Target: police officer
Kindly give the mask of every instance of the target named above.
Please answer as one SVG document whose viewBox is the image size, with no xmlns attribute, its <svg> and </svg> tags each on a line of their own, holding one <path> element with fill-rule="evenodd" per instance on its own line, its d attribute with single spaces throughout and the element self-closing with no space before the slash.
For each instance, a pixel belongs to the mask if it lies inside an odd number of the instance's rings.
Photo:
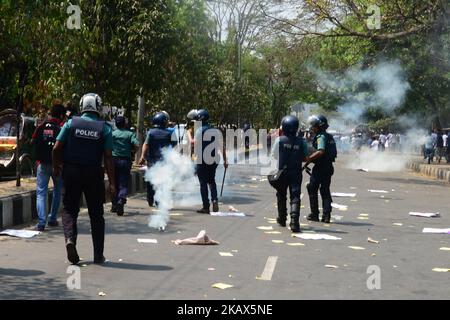
<svg viewBox="0 0 450 320">
<path fill-rule="evenodd" d="M 302 162 L 306 159 L 308 150 L 306 142 L 301 136 L 297 134 L 299 127 L 299 121 L 297 117 L 290 115 L 283 117 L 281 123 L 281 129 L 283 133 L 275 142 L 272 153 L 278 161 L 278 170 L 284 169 L 283 173 L 280 177 L 280 187 L 277 188 L 277 198 L 278 216 L 277 221 L 280 226 L 285 227 L 287 218 L 287 190 L 289 187 L 290 195 L 290 217 L 291 215 L 290 227 L 292 232 L 300 232 L 300 226 L 299 222 L 300 212 L 300 196 L 302 177 Z"/>
<path fill-rule="evenodd" d="M 215 140 L 221 137 L 220 131 L 209 124 L 209 115 L 208 111 L 204 109 L 201 109 L 196 112 L 195 120 L 201 122 L 201 127 L 198 128 L 194 136 L 194 151 L 196 155 L 196 168 L 197 174 L 200 184 L 200 189 L 203 207 L 196 211 L 199 213 L 210 214 L 210 205 L 208 191 L 208 185 L 210 190 L 213 209 L 214 213 L 219 211 L 217 188 L 215 180 L 215 175 L 220 159 L 219 152 L 221 151 L 224 161 L 224 167 L 228 168 L 225 149 L 225 145 L 222 146 L 222 152 L 220 149 L 220 141 Z M 214 148 L 208 147 L 212 143 L 216 144 Z"/>
<path fill-rule="evenodd" d="M 115 169 L 116 194 L 112 199 L 112 205 L 111 212 L 116 212 L 118 216 L 122 216 L 124 212 L 124 206 L 127 200 L 129 178 L 132 165 L 132 152 L 135 151 L 139 148 L 139 142 L 133 132 L 125 129 L 126 123 L 126 118 L 122 116 L 117 116 L 115 120 L 116 130 L 114 130 L 112 134 L 113 138 L 113 158 Z"/>
<path fill-rule="evenodd" d="M 76 249 L 77 235 L 77 222 L 80 206 L 81 196 L 83 192 L 87 203 L 91 226 L 94 254 L 94 263 L 102 263 L 106 260 L 103 255 L 105 226 L 103 202 L 105 198 L 104 179 L 104 172 L 102 166 L 102 159 L 104 161 L 109 181 L 109 191 L 112 197 L 115 193 L 114 168 L 112 154 L 113 144 L 111 127 L 100 119 L 101 99 L 96 93 L 88 93 L 82 97 L 80 101 L 81 117 L 74 117 L 65 124 L 58 136 L 53 152 L 53 168 L 55 175 L 60 175 L 62 169 L 62 175 L 64 188 L 62 221 L 66 242 L 66 247 L 68 259 L 73 265 L 79 263 L 79 257 Z"/>
<path fill-rule="evenodd" d="M 307 158 L 306 165 L 312 162 L 314 163 L 311 176 L 307 188 L 309 194 L 311 213 L 307 218 L 307 220 L 314 221 L 319 221 L 318 191 L 320 191 L 323 209 L 322 222 L 328 223 L 330 222 L 332 207 L 331 208 L 332 200 L 330 189 L 331 179 L 334 172 L 333 163 L 337 155 L 335 142 L 332 136 L 325 131 L 329 127 L 327 119 L 322 115 L 316 115 L 309 117 L 308 122 L 310 126 L 310 131 L 314 136 L 312 142 L 313 147 L 316 151 Z"/>
<path fill-rule="evenodd" d="M 147 166 L 150 167 L 162 159 L 162 149 L 170 146 L 175 144 L 175 142 L 172 142 L 172 132 L 167 129 L 168 124 L 169 120 L 168 115 L 164 112 L 159 112 L 154 115 L 152 120 L 153 128 L 149 130 L 145 141 L 143 146 L 141 158 L 139 162 L 141 165 L 147 162 Z M 147 188 L 147 200 L 150 207 L 154 206 L 154 198 L 155 192 L 151 183 L 147 182 L 146 184 Z"/>
</svg>

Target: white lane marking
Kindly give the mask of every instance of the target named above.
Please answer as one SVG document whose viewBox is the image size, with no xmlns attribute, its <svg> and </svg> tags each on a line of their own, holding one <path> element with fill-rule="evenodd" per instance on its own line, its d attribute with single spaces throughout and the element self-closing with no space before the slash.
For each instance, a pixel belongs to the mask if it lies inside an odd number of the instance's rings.
<svg viewBox="0 0 450 320">
<path fill-rule="evenodd" d="M 269 256 L 266 263 L 265 267 L 262 274 L 260 278 L 262 280 L 270 281 L 274 272 L 278 257 L 276 256 Z"/>
</svg>

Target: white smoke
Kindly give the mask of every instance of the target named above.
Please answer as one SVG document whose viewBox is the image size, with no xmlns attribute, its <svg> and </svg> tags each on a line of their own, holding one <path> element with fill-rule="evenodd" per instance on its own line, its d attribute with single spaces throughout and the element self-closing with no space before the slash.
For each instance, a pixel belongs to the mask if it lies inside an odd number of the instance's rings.
<svg viewBox="0 0 450 320">
<path fill-rule="evenodd" d="M 169 212 L 176 204 L 187 205 L 191 205 L 197 203 L 198 192 L 194 192 L 194 187 L 197 183 L 195 176 L 195 167 L 193 162 L 186 156 L 184 156 L 175 150 L 170 148 L 166 148 L 162 150 L 163 159 L 147 169 L 145 175 L 145 180 L 151 183 L 155 191 L 154 201 L 158 203 L 157 209 L 157 213 L 149 217 L 149 227 L 155 228 L 161 230 L 165 229 L 170 218 Z M 175 202 L 174 198 L 175 193 L 177 198 Z"/>
<path fill-rule="evenodd" d="M 403 103 L 407 92 L 410 86 L 405 77 L 404 71 L 398 62 L 381 62 L 370 68 L 362 69 L 360 66 L 351 68 L 341 75 L 337 75 L 329 72 L 325 72 L 311 66 L 310 69 L 316 76 L 320 90 L 329 91 L 342 97 L 345 102 L 337 107 L 338 114 L 346 121 L 353 125 L 359 123 L 363 114 L 367 108 L 372 107 L 380 108 L 385 112 L 390 114 Z"/>
</svg>

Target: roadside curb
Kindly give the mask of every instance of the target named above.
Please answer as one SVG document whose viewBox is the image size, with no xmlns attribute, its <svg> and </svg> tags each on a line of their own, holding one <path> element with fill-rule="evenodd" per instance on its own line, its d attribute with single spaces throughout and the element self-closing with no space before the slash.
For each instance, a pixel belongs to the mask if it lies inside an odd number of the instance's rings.
<svg viewBox="0 0 450 320">
<path fill-rule="evenodd" d="M 435 179 L 447 182 L 450 182 L 450 168 L 442 168 L 434 165 L 430 165 L 417 162 L 409 162 L 407 165 L 408 168 L 416 172 Z"/>
<path fill-rule="evenodd" d="M 0 197 L 0 230 L 31 222 L 37 218 L 36 199 L 36 190 L 5 197 Z M 145 191 L 144 172 L 140 170 L 132 170 L 129 181 L 129 196 Z M 50 208 L 53 196 L 53 189 L 49 189 L 47 200 L 47 208 Z M 83 194 L 81 201 L 81 207 L 86 208 L 86 201 Z M 109 180 L 105 179 L 105 189 L 107 188 Z M 105 201 L 109 202 L 110 198 L 108 194 Z"/>
</svg>

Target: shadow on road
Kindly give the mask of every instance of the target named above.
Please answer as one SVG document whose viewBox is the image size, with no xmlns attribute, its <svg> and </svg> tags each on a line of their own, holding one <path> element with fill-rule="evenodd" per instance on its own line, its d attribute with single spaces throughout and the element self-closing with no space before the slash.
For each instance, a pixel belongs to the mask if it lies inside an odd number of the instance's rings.
<svg viewBox="0 0 450 320">
<path fill-rule="evenodd" d="M 100 266 L 107 268 L 125 269 L 127 270 L 148 271 L 168 271 L 173 270 L 173 268 L 169 266 L 159 265 L 148 265 L 136 264 L 119 262 L 107 262 Z"/>
<path fill-rule="evenodd" d="M 439 181 L 431 181 L 418 179 L 410 178 L 393 178 L 385 177 L 387 178 L 375 177 L 370 177 L 369 179 L 387 182 L 401 183 L 406 184 L 415 184 L 424 185 L 445 186 L 446 184 L 445 182 Z"/>
<path fill-rule="evenodd" d="M 0 268 L 0 276 L 16 276 L 23 277 L 32 276 L 36 276 L 45 274 L 45 272 L 38 270 L 30 270 L 7 268 L 8 269 L 2 268 Z"/>
<path fill-rule="evenodd" d="M 334 222 L 333 225 L 337 225 L 354 226 L 373 226 L 373 224 L 369 223 L 352 222 Z"/>
<path fill-rule="evenodd" d="M 30 300 L 35 299 L 44 300 L 84 298 L 81 294 L 67 289 L 65 278 L 59 279 L 55 277 L 43 277 L 46 273 L 39 270 L 33 270 L 4 268 L 0 268 L 0 299 L 9 300 L 15 300 L 19 299 L 24 300 Z"/>
</svg>

